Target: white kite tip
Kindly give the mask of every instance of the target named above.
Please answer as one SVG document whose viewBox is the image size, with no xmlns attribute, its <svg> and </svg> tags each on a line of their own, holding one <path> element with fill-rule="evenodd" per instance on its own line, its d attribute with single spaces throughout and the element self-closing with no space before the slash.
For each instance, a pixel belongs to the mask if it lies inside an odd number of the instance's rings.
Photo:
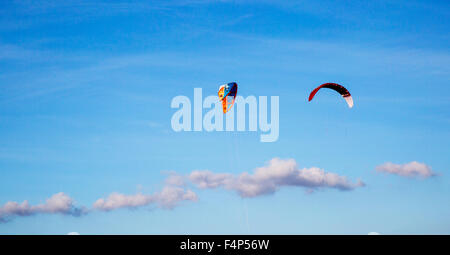
<svg viewBox="0 0 450 255">
<path fill-rule="evenodd" d="M 344 97 L 344 98 L 346 101 L 350 109 L 351 108 L 354 106 L 353 100 L 351 96 L 346 96 L 348 97 Z"/>
</svg>

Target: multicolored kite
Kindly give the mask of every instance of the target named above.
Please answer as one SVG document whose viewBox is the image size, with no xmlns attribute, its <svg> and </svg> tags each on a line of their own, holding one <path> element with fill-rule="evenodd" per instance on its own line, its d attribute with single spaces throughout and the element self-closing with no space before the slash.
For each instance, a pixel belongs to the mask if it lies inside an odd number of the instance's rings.
<svg viewBox="0 0 450 255">
<path fill-rule="evenodd" d="M 223 113 L 227 113 L 232 107 L 234 104 L 237 92 L 237 83 L 233 82 L 232 82 L 220 86 L 219 88 L 218 95 L 221 102 L 222 100 L 223 112 Z"/>
</svg>

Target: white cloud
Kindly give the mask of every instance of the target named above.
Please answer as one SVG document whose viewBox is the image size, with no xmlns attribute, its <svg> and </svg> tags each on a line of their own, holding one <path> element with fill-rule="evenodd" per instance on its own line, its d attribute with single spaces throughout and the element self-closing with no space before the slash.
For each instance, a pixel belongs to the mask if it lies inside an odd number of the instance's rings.
<svg viewBox="0 0 450 255">
<path fill-rule="evenodd" d="M 55 194 L 48 199 L 47 199 L 45 203 L 33 206 L 26 200 L 21 203 L 10 201 L 4 204 L 0 209 L 0 222 L 4 222 L 15 216 L 29 216 L 34 215 L 39 213 L 44 214 L 62 214 L 75 216 L 79 216 L 87 213 L 86 208 L 82 207 L 76 207 L 72 198 L 62 192 Z"/>
<path fill-rule="evenodd" d="M 376 171 L 378 172 L 382 172 L 390 174 L 393 174 L 406 177 L 419 177 L 426 178 L 437 175 L 432 171 L 431 167 L 425 164 L 414 161 L 412 161 L 412 162 L 404 164 L 396 164 L 389 162 L 383 164 L 376 167 Z"/>
<path fill-rule="evenodd" d="M 340 190 L 352 190 L 365 184 L 361 181 L 353 182 L 335 173 L 328 172 L 316 167 L 299 169 L 295 160 L 274 158 L 265 166 L 256 169 L 251 173 L 245 172 L 238 175 L 227 173 L 214 173 L 210 171 L 193 171 L 187 176 L 181 176 L 171 171 L 161 191 L 151 194 L 138 193 L 129 195 L 114 192 L 105 198 L 100 198 L 93 203 L 93 209 L 101 211 L 110 211 L 122 208 L 138 208 L 153 205 L 166 209 L 172 209 L 184 201 L 198 201 L 197 194 L 186 187 L 189 181 L 199 188 L 204 189 L 222 188 L 235 191 L 242 197 L 254 197 L 274 193 L 282 187 L 291 186 L 304 187 L 309 192 L 322 188 L 332 188 Z M 11 217 L 24 216 L 29 216 L 37 214 L 61 214 L 79 216 L 89 212 L 85 207 L 76 207 L 72 198 L 61 192 L 50 197 L 43 204 L 32 205 L 26 200 L 21 203 L 11 201 L 4 204 L 0 209 L 0 222 L 7 222 Z"/>
<path fill-rule="evenodd" d="M 131 195 L 120 194 L 116 192 L 112 193 L 106 198 L 99 198 L 93 205 L 93 209 L 104 211 L 109 211 L 121 208 L 137 208 L 153 204 L 165 209 L 172 209 L 177 206 L 183 201 L 198 201 L 197 195 L 191 190 L 174 185 L 165 185 L 161 191 L 150 195 L 139 193 Z M 61 192 L 47 199 L 45 203 L 32 206 L 26 199 L 21 203 L 10 201 L 0 207 L 0 223 L 9 222 L 13 217 L 24 216 L 29 216 L 39 214 L 60 214 L 76 216 L 80 216 L 88 213 L 88 209 L 84 207 L 76 207 L 72 198 Z M 168 183 L 176 183 L 180 184 L 180 182 L 173 182 L 173 179 L 165 182 Z M 177 176 L 173 174 L 171 177 L 176 178 Z"/>
<path fill-rule="evenodd" d="M 369 232 L 368 235 L 380 235 L 380 233 L 376 232 Z"/>
<path fill-rule="evenodd" d="M 230 174 L 217 174 L 207 170 L 202 171 L 196 170 L 197 171 L 194 171 L 189 175 L 189 179 L 200 188 L 204 189 L 211 188 L 216 188 L 222 186 L 227 186 L 231 184 L 234 180 L 234 177 Z"/>
<path fill-rule="evenodd" d="M 151 204 L 155 204 L 163 208 L 169 209 L 173 208 L 183 201 L 197 201 L 197 195 L 192 191 L 188 189 L 186 190 L 180 187 L 168 185 L 164 187 L 161 191 L 150 195 L 139 193 L 131 195 L 126 195 L 115 192 L 109 195 L 106 199 L 102 198 L 97 200 L 93 205 L 94 209 L 105 211 L 109 211 L 121 208 L 127 208 L 131 209 L 146 206 Z"/>
<path fill-rule="evenodd" d="M 136 194 L 128 195 L 115 192 L 111 193 L 108 197 L 96 200 L 93 205 L 93 209 L 103 211 L 109 211 L 121 208 L 127 208 L 132 209 L 147 206 L 152 204 L 165 209 L 172 209 L 184 201 L 197 201 L 198 197 L 192 190 L 184 188 L 185 184 L 185 178 L 176 174 L 172 171 L 169 176 L 165 181 L 166 185 L 160 191 L 153 194 L 143 194 L 140 192 Z M 32 205 L 26 200 L 21 203 L 10 201 L 0 207 L 0 223 L 8 222 L 11 218 L 21 216 L 29 216 L 37 214 L 60 214 L 76 216 L 80 216 L 88 213 L 88 209 L 84 207 L 76 207 L 72 198 L 65 194 L 60 192 L 47 199 L 45 203 L 36 205 Z"/>
<path fill-rule="evenodd" d="M 68 235 L 81 235 L 77 232 L 70 232 L 68 233 L 66 234 Z"/>
<path fill-rule="evenodd" d="M 184 201 L 197 201 L 198 199 L 197 194 L 190 190 L 189 189 L 185 190 L 183 188 L 172 186 L 167 186 L 163 188 L 161 192 L 154 194 L 153 196 L 156 202 L 160 206 L 164 208 L 171 209 L 178 205 L 179 202 Z"/>
<path fill-rule="evenodd" d="M 245 172 L 237 176 L 226 173 L 221 173 L 217 174 L 207 170 L 203 171 L 193 171 L 188 177 L 190 181 L 200 188 L 207 189 L 221 187 L 238 192 L 241 197 L 253 197 L 273 193 L 283 186 L 296 186 L 308 188 L 308 190 L 312 190 L 320 188 L 333 188 L 341 190 L 351 190 L 355 188 L 364 186 L 363 182 L 359 180 L 354 184 L 345 177 L 334 173 L 326 172 L 322 169 L 316 167 L 299 169 L 295 160 L 291 159 L 284 160 L 277 158 L 273 158 L 267 166 L 255 169 L 253 174 Z"/>
<path fill-rule="evenodd" d="M 130 208 L 134 208 L 144 206 L 150 204 L 154 198 L 152 196 L 139 193 L 132 195 L 126 195 L 115 192 L 112 193 L 105 199 L 102 198 L 97 200 L 92 206 L 96 209 L 106 211 L 110 211 L 116 209 L 125 207 Z"/>
</svg>

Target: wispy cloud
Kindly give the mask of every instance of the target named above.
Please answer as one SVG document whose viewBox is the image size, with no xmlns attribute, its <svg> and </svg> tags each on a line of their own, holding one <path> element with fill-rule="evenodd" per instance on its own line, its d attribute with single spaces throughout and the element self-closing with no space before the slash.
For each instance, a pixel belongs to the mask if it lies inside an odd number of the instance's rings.
<svg viewBox="0 0 450 255">
<path fill-rule="evenodd" d="M 21 17 L 10 23 L 10 19 L 6 19 L 0 23 L 0 30 L 13 30 L 57 23 L 76 23 L 99 17 L 106 17 L 131 14 L 132 13 L 147 13 L 157 11 L 165 11 L 171 9 L 164 1 L 148 3 L 128 1 L 120 2 L 102 1 L 98 0 L 88 1 L 47 1 L 43 2 L 27 1 L 15 1 L 11 4 L 11 8 L 14 8 L 15 12 L 0 11 L 6 17 Z"/>
<path fill-rule="evenodd" d="M 253 197 L 270 194 L 274 193 L 282 187 L 289 186 L 304 187 L 310 191 L 322 188 L 331 188 L 341 190 L 352 190 L 356 188 L 366 186 L 360 179 L 355 184 L 346 178 L 335 173 L 327 172 L 322 169 L 316 167 L 300 169 L 294 159 L 282 160 L 284 159 L 274 158 L 266 166 L 255 169 L 253 173 L 249 173 L 245 172 L 237 176 L 226 173 L 214 173 L 210 171 L 193 171 L 188 177 L 190 181 L 200 188 L 205 189 L 209 189 L 221 187 L 238 192 L 241 197 Z"/>
<path fill-rule="evenodd" d="M 407 73 L 413 76 L 434 75 L 444 76 L 449 73 L 450 56 L 446 51 L 408 48 L 403 47 L 399 48 L 367 45 L 362 43 L 357 45 L 349 43 L 298 39 L 283 39 L 260 36 L 250 36 L 242 34 L 208 30 L 203 33 L 212 38 L 224 38 L 228 40 L 227 48 L 233 49 L 228 55 L 224 55 L 222 50 L 211 48 L 202 53 L 176 50 L 170 50 L 157 52 L 147 51 L 136 53 L 124 53 L 113 56 L 104 56 L 87 52 L 78 52 L 76 56 L 69 52 L 54 52 L 49 50 L 26 46 L 10 44 L 0 44 L 0 60 L 7 62 L 16 61 L 32 65 L 34 72 L 15 71 L 0 73 L 0 78 L 8 82 L 19 80 L 15 86 L 9 86 L 7 91 L 4 87 L 0 102 L 9 102 L 17 100 L 26 100 L 32 98 L 61 93 L 68 90 L 74 90 L 74 95 L 81 95 L 89 89 L 112 91 L 111 86 L 101 85 L 119 82 L 107 77 L 127 77 L 131 80 L 137 78 L 135 71 L 145 68 L 147 70 L 183 70 L 187 72 L 197 71 L 211 73 L 218 72 L 218 65 L 221 71 L 230 71 L 235 72 L 237 68 L 242 70 L 251 69 L 257 72 L 264 72 L 268 70 L 281 73 L 298 72 L 314 73 L 320 75 L 336 75 L 349 74 L 368 77 L 377 74 L 389 75 L 393 73 Z M 177 83 L 181 82 L 175 79 L 170 82 Z M 262 61 L 269 58 L 273 61 Z M 126 96 L 125 92 L 121 92 L 122 96 Z"/>
<path fill-rule="evenodd" d="M 414 161 L 404 164 L 396 164 L 389 162 L 383 164 L 376 167 L 376 171 L 385 173 L 397 175 L 405 177 L 416 177 L 427 178 L 438 175 L 434 172 L 433 172 L 431 167 L 423 163 L 420 163 L 416 161 Z"/>
</svg>

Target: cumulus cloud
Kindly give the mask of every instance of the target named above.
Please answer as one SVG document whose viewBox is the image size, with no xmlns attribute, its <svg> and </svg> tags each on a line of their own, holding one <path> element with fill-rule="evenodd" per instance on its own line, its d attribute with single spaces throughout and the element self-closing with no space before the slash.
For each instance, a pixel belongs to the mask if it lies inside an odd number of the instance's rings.
<svg viewBox="0 0 450 255">
<path fill-rule="evenodd" d="M 252 197 L 274 193 L 280 188 L 284 186 L 296 186 L 308 188 L 309 191 L 321 188 L 334 188 L 340 190 L 351 190 L 365 185 L 362 181 L 358 180 L 355 184 L 345 177 L 334 173 L 326 172 L 322 169 L 316 167 L 300 169 L 294 159 L 282 160 L 284 159 L 274 158 L 266 166 L 255 169 L 252 174 L 245 172 L 239 175 L 234 175 L 226 173 L 214 173 L 208 170 L 200 171 L 193 171 L 188 177 L 190 181 L 200 188 L 207 189 L 222 187 L 229 190 L 234 190 L 242 197 Z"/>
<path fill-rule="evenodd" d="M 13 217 L 20 216 L 29 216 L 37 214 L 62 214 L 66 215 L 79 216 L 87 213 L 86 208 L 82 207 L 76 207 L 72 198 L 62 192 L 53 195 L 47 199 L 45 203 L 36 205 L 30 205 L 28 201 L 26 200 L 21 203 L 10 201 L 4 204 L 0 209 L 0 222 L 5 222 Z"/>
<path fill-rule="evenodd" d="M 120 193 L 114 192 L 109 195 L 106 199 L 102 198 L 98 199 L 93 205 L 94 208 L 99 210 L 106 211 L 110 211 L 116 209 L 125 207 L 130 208 L 134 208 L 144 206 L 150 204 L 153 199 L 152 196 L 139 193 L 132 195 L 125 195 Z"/>
<path fill-rule="evenodd" d="M 316 167 L 306 168 L 299 168 L 295 160 L 274 158 L 265 166 L 256 169 L 250 173 L 246 172 L 236 175 L 228 173 L 215 173 L 207 170 L 203 171 L 194 171 L 186 176 L 178 175 L 174 172 L 170 172 L 163 189 L 152 194 L 144 194 L 140 192 L 130 195 L 114 192 L 104 198 L 97 199 L 93 204 L 92 209 L 105 212 L 123 208 L 134 209 L 153 205 L 165 209 L 172 209 L 185 201 L 198 201 L 197 194 L 187 187 L 192 184 L 199 188 L 204 189 L 224 188 L 228 190 L 236 191 L 241 197 L 253 197 L 275 193 L 280 188 L 288 186 L 304 187 L 308 193 L 323 188 L 331 188 L 341 190 L 351 190 L 366 185 L 361 181 L 351 182 L 347 177 L 332 173 Z M 88 208 L 75 206 L 72 198 L 61 192 L 50 197 L 43 204 L 32 205 L 26 200 L 21 203 L 10 201 L 0 207 L 0 222 L 5 222 L 13 217 L 24 216 L 29 216 L 37 214 L 60 214 L 78 216 L 88 213 Z"/>
<path fill-rule="evenodd" d="M 162 189 L 162 191 L 154 195 L 155 200 L 159 206 L 160 206 L 167 209 L 171 209 L 178 205 L 179 202 L 184 201 L 197 201 L 198 199 L 197 194 L 190 190 L 189 189 L 185 190 L 183 188 L 171 186 L 167 186 Z"/>
<path fill-rule="evenodd" d="M 76 207 L 72 198 L 62 192 L 55 194 L 49 198 L 44 203 L 36 205 L 30 205 L 27 200 L 20 203 L 12 201 L 6 203 L 0 207 L 0 223 L 4 223 L 10 221 L 13 217 L 26 216 L 30 216 L 38 214 L 60 214 L 76 216 L 80 216 L 86 214 L 92 210 L 109 211 L 121 208 L 128 208 L 130 209 L 153 205 L 166 209 L 172 209 L 184 201 L 197 201 L 199 197 L 191 190 L 186 188 L 185 177 L 177 175 L 172 171 L 165 182 L 165 186 L 158 192 L 151 194 L 143 194 L 140 192 L 136 194 L 128 195 L 115 192 L 111 193 L 108 197 L 99 199 L 94 202 L 92 209 L 88 209 L 85 207 Z"/>
<path fill-rule="evenodd" d="M 127 208 L 131 209 L 151 205 L 149 204 L 154 204 L 162 208 L 171 209 L 178 205 L 181 201 L 197 201 L 197 195 L 192 191 L 188 189 L 186 190 L 180 187 L 168 185 L 164 187 L 161 191 L 153 194 L 145 194 L 139 193 L 131 195 L 127 195 L 115 192 L 110 194 L 107 198 L 101 198 L 96 201 L 93 206 L 95 209 L 103 211 L 109 211 L 121 208 Z"/>
<path fill-rule="evenodd" d="M 393 174 L 406 177 L 417 177 L 426 178 L 431 177 L 436 175 L 437 174 L 432 171 L 431 167 L 425 164 L 417 162 L 418 161 L 412 161 L 412 162 L 404 164 L 396 164 L 389 162 L 383 164 L 376 167 L 376 171 L 391 174 Z"/>
</svg>

